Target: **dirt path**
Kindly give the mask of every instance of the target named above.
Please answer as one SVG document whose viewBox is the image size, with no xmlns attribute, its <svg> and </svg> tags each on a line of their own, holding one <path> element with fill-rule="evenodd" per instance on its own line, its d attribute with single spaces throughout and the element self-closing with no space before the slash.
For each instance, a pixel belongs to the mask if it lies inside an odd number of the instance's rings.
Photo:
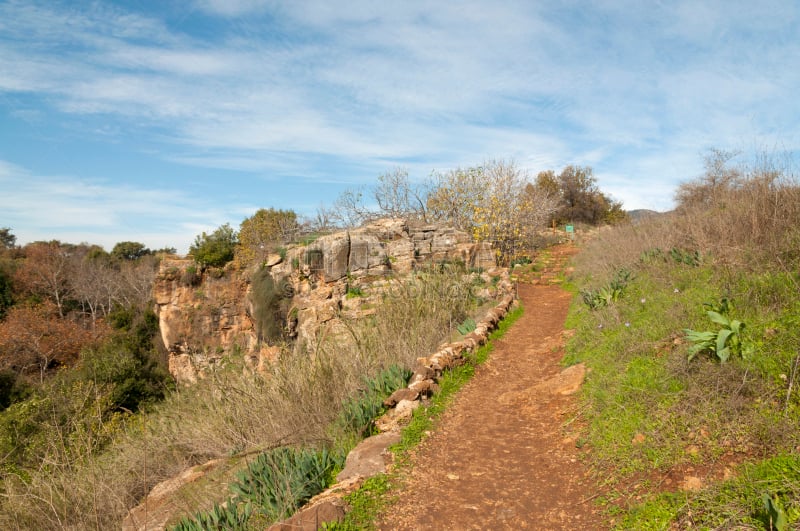
<svg viewBox="0 0 800 531">
<path fill-rule="evenodd" d="M 389 509 L 378 527 L 385 529 L 463 530 L 474 529 L 604 529 L 603 518 L 592 502 L 597 492 L 581 459 L 575 436 L 569 433 L 576 409 L 576 396 L 559 394 L 547 383 L 561 371 L 559 361 L 563 356 L 564 326 L 570 295 L 550 280 L 573 250 L 569 245 L 554 250 L 552 263 L 537 284 L 520 284 L 519 291 L 525 310 L 523 315 L 495 346 L 489 360 L 476 371 L 476 375 L 462 390 L 442 418 L 435 431 L 418 448 L 412 458 L 412 465 L 397 503 Z"/>
</svg>

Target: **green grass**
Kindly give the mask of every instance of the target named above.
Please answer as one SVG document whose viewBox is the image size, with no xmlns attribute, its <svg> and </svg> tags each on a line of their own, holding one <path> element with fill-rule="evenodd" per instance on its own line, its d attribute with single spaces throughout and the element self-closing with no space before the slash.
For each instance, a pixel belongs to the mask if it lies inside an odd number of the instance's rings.
<svg viewBox="0 0 800 531">
<path fill-rule="evenodd" d="M 402 488 L 402 474 L 408 468 L 411 451 L 418 446 L 431 430 L 435 429 L 437 421 L 450 404 L 460 389 L 473 377 L 476 367 L 487 360 L 492 350 L 492 341 L 501 338 L 513 324 L 524 313 L 521 305 L 510 311 L 489 336 L 489 342 L 477 349 L 467 357 L 468 363 L 450 370 L 445 373 L 439 382 L 440 390 L 431 399 L 427 406 L 417 408 L 407 426 L 403 428 L 400 442 L 391 448 L 396 466 L 392 473 L 379 475 L 369 479 L 358 490 L 345 498 L 351 508 L 342 523 L 330 524 L 325 529 L 353 531 L 374 528 L 374 524 L 383 512 L 389 508 L 398 490 Z"/>
<path fill-rule="evenodd" d="M 670 523 L 677 523 L 679 528 L 726 529 L 738 525 L 744 528 L 769 529 L 763 499 L 764 494 L 775 496 L 790 522 L 800 520 L 800 456 L 793 454 L 782 454 L 763 461 L 742 466 L 738 477 L 721 483 L 699 492 L 664 493 L 643 504 L 633 507 L 618 525 L 618 529 L 667 529 Z"/>
<path fill-rule="evenodd" d="M 636 264 L 636 274 L 617 301 L 592 311 L 576 296 L 566 323 L 576 332 L 568 344 L 564 365 L 585 362 L 591 370 L 581 394 L 582 410 L 587 427 L 582 440 L 590 446 L 589 464 L 612 492 L 604 500 L 610 513 L 620 513 L 620 529 L 716 528 L 726 528 L 742 523 L 764 529 L 761 511 L 763 493 L 777 494 L 784 505 L 790 522 L 797 522 L 800 512 L 795 503 L 800 475 L 795 448 L 800 444 L 800 398 L 797 391 L 790 393 L 788 386 L 800 343 L 800 305 L 787 275 L 758 273 L 751 283 L 748 274 L 721 270 L 708 263 L 697 266 L 667 260 Z M 711 329 L 702 303 L 719 301 L 724 296 L 736 302 L 731 315 L 747 323 L 744 336 L 755 348 L 744 360 L 734 356 L 725 364 L 706 352 L 689 362 L 684 328 Z M 746 462 L 737 478 L 721 485 L 710 482 L 702 492 L 654 494 L 644 478 L 690 467 L 712 467 L 724 457 Z M 600 276 L 569 279 L 572 293 L 585 286 L 601 285 L 609 279 Z M 636 493 L 644 502 L 629 509 L 630 483 L 640 483 Z"/>
</svg>

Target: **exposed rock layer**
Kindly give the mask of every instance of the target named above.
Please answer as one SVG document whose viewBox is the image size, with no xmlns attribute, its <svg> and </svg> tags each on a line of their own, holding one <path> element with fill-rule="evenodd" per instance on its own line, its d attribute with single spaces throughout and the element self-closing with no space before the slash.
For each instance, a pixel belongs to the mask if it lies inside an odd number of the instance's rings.
<svg viewBox="0 0 800 531">
<path fill-rule="evenodd" d="M 320 326 L 335 321 L 342 310 L 360 313 L 360 301 L 349 301 L 346 296 L 348 289 L 367 287 L 386 279 L 400 277 L 431 261 L 458 260 L 473 268 L 489 268 L 494 266 L 494 256 L 490 244 L 472 242 L 468 234 L 451 228 L 434 225 L 413 225 L 402 219 L 383 219 L 357 229 L 325 235 L 307 245 L 291 245 L 282 254 L 270 254 L 259 267 L 266 267 L 288 300 L 287 331 L 300 343 L 311 344 Z M 194 273 L 194 263 L 189 259 L 167 259 L 162 262 L 154 289 L 155 301 L 163 342 L 169 352 L 169 369 L 179 383 L 191 383 L 233 353 L 244 356 L 245 361 L 255 370 L 276 357 L 277 350 L 258 339 L 254 323 L 249 280 L 252 271 L 240 271 L 230 267 L 213 275 L 209 271 L 201 276 Z"/>
</svg>

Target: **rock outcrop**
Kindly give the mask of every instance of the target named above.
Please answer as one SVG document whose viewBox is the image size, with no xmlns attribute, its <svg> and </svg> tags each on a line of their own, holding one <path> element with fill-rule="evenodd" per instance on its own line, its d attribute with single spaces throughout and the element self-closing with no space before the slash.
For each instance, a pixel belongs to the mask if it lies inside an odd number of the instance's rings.
<svg viewBox="0 0 800 531">
<path fill-rule="evenodd" d="M 312 344 L 321 326 L 335 326 L 342 311 L 355 315 L 367 314 L 360 307 L 366 299 L 348 300 L 347 291 L 378 286 L 387 279 L 402 277 L 426 263 L 441 261 L 459 261 L 472 268 L 490 268 L 494 266 L 494 256 L 491 244 L 472 243 L 470 235 L 452 228 L 435 225 L 416 225 L 403 219 L 382 219 L 356 229 L 325 235 L 306 245 L 290 245 L 281 254 L 270 254 L 258 267 L 268 269 L 276 284 L 280 284 L 287 301 L 286 332 L 301 344 Z M 259 338 L 253 316 L 254 309 L 250 299 L 251 286 L 249 281 L 252 271 L 243 271 L 230 267 L 198 275 L 190 259 L 167 259 L 162 262 L 154 289 L 155 302 L 163 342 L 169 353 L 169 369 L 179 383 L 191 383 L 233 354 L 243 356 L 246 363 L 255 370 L 276 358 L 277 350 Z"/>
<path fill-rule="evenodd" d="M 459 341 L 443 344 L 431 355 L 419 359 L 407 386 L 397 391 L 385 400 L 384 404 L 389 410 L 374 423 L 381 433 L 363 440 L 347 456 L 345 469 L 336 477 L 338 483 L 311 499 L 308 504 L 288 520 L 269 526 L 269 530 L 318 529 L 323 523 L 342 520 L 347 508 L 344 497 L 359 487 L 365 479 L 386 471 L 391 464 L 391 455 L 387 448 L 400 440 L 400 430 L 423 400 L 438 391 L 438 382 L 445 370 L 465 363 L 465 356 L 488 341 L 490 333 L 505 316 L 515 302 L 515 291 L 507 270 L 495 271 L 497 278 L 496 286 L 497 304 L 487 310 L 482 319 L 477 322 L 474 330 Z M 181 512 L 172 499 L 182 486 L 198 480 L 211 470 L 220 465 L 221 460 L 214 460 L 206 464 L 188 469 L 178 476 L 157 485 L 139 506 L 132 509 L 123 523 L 123 529 L 139 530 L 162 529 L 165 523 Z M 335 289 L 327 285 L 311 291 L 323 301 L 330 300 Z"/>
</svg>

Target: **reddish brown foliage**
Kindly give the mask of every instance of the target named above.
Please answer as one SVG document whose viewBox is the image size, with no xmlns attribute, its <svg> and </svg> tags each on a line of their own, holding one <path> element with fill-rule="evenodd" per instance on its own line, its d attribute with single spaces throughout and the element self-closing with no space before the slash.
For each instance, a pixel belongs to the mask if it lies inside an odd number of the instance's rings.
<svg viewBox="0 0 800 531">
<path fill-rule="evenodd" d="M 96 327 L 94 333 L 75 321 L 58 317 L 58 312 L 52 303 L 35 306 L 19 305 L 9 309 L 4 320 L 0 324 L 0 368 L 8 369 L 25 374 L 38 374 L 42 380 L 47 370 L 61 366 L 70 365 L 77 361 L 81 349 L 98 339 L 105 331 L 105 327 Z"/>
</svg>

